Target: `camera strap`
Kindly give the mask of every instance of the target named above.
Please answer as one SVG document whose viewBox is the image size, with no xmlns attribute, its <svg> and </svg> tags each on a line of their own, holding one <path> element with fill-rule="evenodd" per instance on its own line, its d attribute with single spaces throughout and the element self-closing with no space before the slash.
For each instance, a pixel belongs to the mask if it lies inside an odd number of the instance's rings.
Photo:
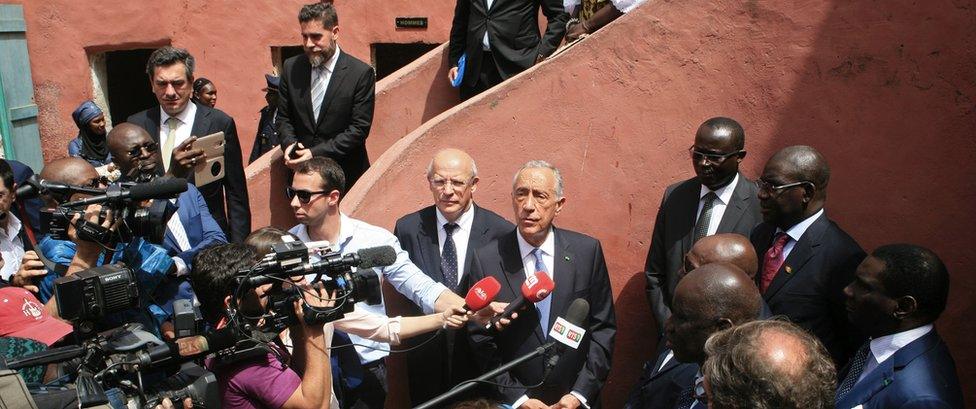
<svg viewBox="0 0 976 409">
<path fill-rule="evenodd" d="M 63 276 L 67 273 L 68 266 L 55 263 L 44 255 L 42 251 L 36 247 L 33 241 L 28 236 L 26 231 L 29 227 L 27 228 L 22 228 L 18 235 L 19 235 L 23 243 L 25 251 L 33 250 L 40 260 L 48 270 L 56 272 L 59 276 Z"/>
</svg>

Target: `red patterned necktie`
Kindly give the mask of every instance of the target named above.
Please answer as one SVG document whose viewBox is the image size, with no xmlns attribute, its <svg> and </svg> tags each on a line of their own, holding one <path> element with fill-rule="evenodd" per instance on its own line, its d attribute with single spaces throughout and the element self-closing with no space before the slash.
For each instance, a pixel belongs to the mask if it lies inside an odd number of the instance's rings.
<svg viewBox="0 0 976 409">
<path fill-rule="evenodd" d="M 764 256 L 763 269 L 761 279 L 761 291 L 765 292 L 775 277 L 785 260 L 783 252 L 785 245 L 789 242 L 790 238 L 785 232 L 779 232 L 775 238 L 772 246 L 767 251 Z"/>
</svg>

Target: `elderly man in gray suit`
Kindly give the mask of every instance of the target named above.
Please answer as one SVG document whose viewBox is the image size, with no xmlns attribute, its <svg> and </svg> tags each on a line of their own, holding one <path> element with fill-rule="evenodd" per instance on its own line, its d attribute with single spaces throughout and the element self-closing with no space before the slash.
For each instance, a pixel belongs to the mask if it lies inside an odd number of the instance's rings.
<svg viewBox="0 0 976 409">
<path fill-rule="evenodd" d="M 736 233 L 748 236 L 752 229 L 762 221 L 755 183 L 739 172 L 739 165 L 746 156 L 744 131 L 741 125 L 733 119 L 722 117 L 714 117 L 701 124 L 696 133 L 694 142 L 689 151 L 696 177 L 669 186 L 666 190 L 655 221 L 651 242 L 645 265 L 645 274 L 647 278 L 647 294 L 653 315 L 657 321 L 659 332 L 663 331 L 663 323 L 671 314 L 671 301 L 680 276 L 679 271 L 685 255 L 698 239 L 718 233 Z"/>
</svg>

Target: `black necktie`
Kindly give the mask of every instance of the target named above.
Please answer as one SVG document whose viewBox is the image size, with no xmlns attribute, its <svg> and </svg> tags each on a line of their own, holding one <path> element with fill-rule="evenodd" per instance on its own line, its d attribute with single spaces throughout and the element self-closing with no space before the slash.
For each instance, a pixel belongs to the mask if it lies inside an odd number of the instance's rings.
<svg viewBox="0 0 976 409">
<path fill-rule="evenodd" d="M 839 402 L 851 391 L 858 380 L 863 370 L 870 352 L 870 340 L 864 343 L 852 360 L 847 375 L 838 389 L 836 396 L 836 401 Z"/>
<path fill-rule="evenodd" d="M 712 210 L 715 199 L 717 199 L 717 195 L 713 192 L 710 192 L 703 197 L 704 202 L 696 224 L 694 242 L 696 242 L 707 235 L 712 214 Z"/>
<path fill-rule="evenodd" d="M 456 292 L 458 285 L 458 269 L 457 252 L 453 238 L 453 233 L 459 226 L 455 223 L 447 223 L 443 226 L 446 233 L 446 237 L 443 246 L 441 257 L 441 265 L 444 278 L 444 284 L 451 290 Z"/>
</svg>

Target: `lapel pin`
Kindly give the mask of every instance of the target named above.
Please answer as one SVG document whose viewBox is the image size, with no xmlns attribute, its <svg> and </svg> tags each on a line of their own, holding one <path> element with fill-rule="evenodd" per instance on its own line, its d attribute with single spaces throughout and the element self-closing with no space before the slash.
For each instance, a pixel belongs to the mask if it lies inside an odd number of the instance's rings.
<svg viewBox="0 0 976 409">
<path fill-rule="evenodd" d="M 564 256 L 564 260 L 568 262 L 569 260 L 570 262 L 570 257 L 567 255 L 568 256 Z"/>
<path fill-rule="evenodd" d="M 792 274 L 792 268 L 790 266 L 786 266 L 785 268 L 785 272 L 789 274 Z"/>
</svg>

